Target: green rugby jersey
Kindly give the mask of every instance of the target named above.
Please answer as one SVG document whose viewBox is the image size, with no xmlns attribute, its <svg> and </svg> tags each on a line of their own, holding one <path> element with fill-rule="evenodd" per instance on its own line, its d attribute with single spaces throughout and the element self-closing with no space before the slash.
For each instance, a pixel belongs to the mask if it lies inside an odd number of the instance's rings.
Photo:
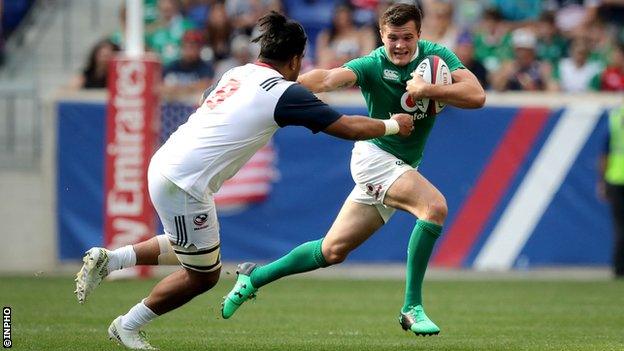
<svg viewBox="0 0 624 351">
<path fill-rule="evenodd" d="M 414 132 L 406 139 L 395 135 L 380 137 L 370 141 L 414 167 L 418 166 L 422 158 L 424 146 L 435 121 L 435 117 L 427 115 L 419 111 L 406 92 L 406 82 L 411 79 L 410 75 L 424 58 L 430 55 L 436 55 L 442 58 L 447 64 L 451 72 L 457 69 L 465 68 L 461 62 L 454 53 L 445 47 L 425 40 L 419 40 L 417 57 L 407 65 L 402 67 L 396 66 L 388 59 L 383 46 L 376 49 L 367 56 L 354 59 L 346 63 L 344 67 L 353 71 L 357 77 L 356 83 L 360 88 L 365 99 L 370 117 L 381 119 L 386 119 L 396 113 L 408 113 L 414 115 Z"/>
</svg>

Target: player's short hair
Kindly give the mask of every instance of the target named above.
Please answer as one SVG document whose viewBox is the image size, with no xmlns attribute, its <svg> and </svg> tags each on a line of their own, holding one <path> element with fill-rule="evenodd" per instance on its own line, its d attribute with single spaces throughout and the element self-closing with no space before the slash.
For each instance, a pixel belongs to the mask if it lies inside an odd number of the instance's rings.
<svg viewBox="0 0 624 351">
<path fill-rule="evenodd" d="M 420 8 L 414 5 L 403 3 L 397 3 L 388 8 L 382 15 L 379 19 L 379 28 L 383 29 L 383 25 L 400 26 L 404 25 L 410 21 L 414 21 L 418 32 L 421 30 L 422 14 Z"/>
<path fill-rule="evenodd" d="M 287 62 L 295 56 L 302 56 L 307 41 L 307 37 L 303 28 L 298 22 L 288 19 L 283 15 L 271 10 L 271 12 L 260 18 L 259 23 L 262 33 L 251 41 L 260 43 L 260 58 L 281 62 Z"/>
</svg>

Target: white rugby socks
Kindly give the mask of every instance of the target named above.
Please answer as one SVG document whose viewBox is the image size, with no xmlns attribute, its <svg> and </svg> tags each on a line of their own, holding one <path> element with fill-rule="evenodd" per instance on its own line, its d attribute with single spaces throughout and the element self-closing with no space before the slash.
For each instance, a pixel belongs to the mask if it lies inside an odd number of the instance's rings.
<svg viewBox="0 0 624 351">
<path fill-rule="evenodd" d="M 131 244 L 108 252 L 109 261 L 107 269 L 109 273 L 120 269 L 131 267 L 136 265 L 136 254 Z"/>
<path fill-rule="evenodd" d="M 122 316 L 121 325 L 124 329 L 129 330 L 138 330 L 147 324 L 158 316 L 144 304 L 145 298 L 142 301 L 131 308 L 126 314 Z"/>
</svg>

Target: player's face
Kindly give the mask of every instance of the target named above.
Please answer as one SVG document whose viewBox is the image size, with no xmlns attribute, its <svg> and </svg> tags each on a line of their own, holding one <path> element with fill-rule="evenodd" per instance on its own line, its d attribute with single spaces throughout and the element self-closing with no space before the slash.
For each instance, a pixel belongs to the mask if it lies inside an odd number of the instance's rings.
<svg viewBox="0 0 624 351">
<path fill-rule="evenodd" d="M 398 26 L 384 24 L 380 31 L 381 36 L 387 53 L 391 62 L 397 66 L 404 66 L 408 64 L 416 51 L 418 43 L 420 32 L 416 29 L 416 25 L 414 21 L 410 21 L 404 25 Z"/>
</svg>

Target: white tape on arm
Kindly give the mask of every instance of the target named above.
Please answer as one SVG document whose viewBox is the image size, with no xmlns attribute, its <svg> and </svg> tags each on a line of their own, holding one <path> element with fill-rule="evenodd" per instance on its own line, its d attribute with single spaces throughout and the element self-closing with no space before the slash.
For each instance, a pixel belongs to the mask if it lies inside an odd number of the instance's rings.
<svg viewBox="0 0 624 351">
<path fill-rule="evenodd" d="M 382 121 L 385 125 L 385 134 L 383 135 L 392 135 L 397 134 L 400 130 L 399 124 L 396 120 L 392 119 L 388 119 L 386 120 L 382 120 Z"/>
</svg>

